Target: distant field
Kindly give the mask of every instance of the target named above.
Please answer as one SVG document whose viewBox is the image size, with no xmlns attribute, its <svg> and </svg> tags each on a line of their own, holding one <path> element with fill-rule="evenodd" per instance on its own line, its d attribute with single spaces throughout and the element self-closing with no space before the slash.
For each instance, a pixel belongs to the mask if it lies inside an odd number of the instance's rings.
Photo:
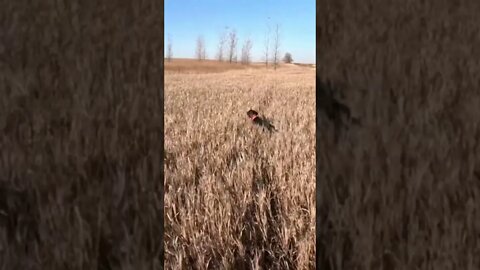
<svg viewBox="0 0 480 270">
<path fill-rule="evenodd" d="M 192 59 L 173 59 L 169 62 L 165 60 L 165 71 L 170 72 L 193 73 L 219 73 L 224 72 L 230 70 L 243 70 L 248 69 L 265 67 L 265 65 L 261 64 L 243 65 L 239 63 L 235 63 L 231 64 L 226 62 L 220 62 L 213 60 L 204 60 L 200 61 Z"/>
<path fill-rule="evenodd" d="M 165 149 L 166 153 L 165 182 L 165 229 L 166 269 L 186 269 L 192 265 L 200 269 L 315 269 L 315 196 L 315 74 L 313 69 L 286 65 L 276 71 L 257 65 L 248 66 L 224 64 L 211 61 L 202 62 L 184 60 L 166 63 L 165 86 Z M 273 119 L 280 132 L 270 137 L 253 128 L 246 118 L 246 110 L 253 108 Z"/>
<path fill-rule="evenodd" d="M 298 66 L 305 67 L 315 68 L 315 64 L 309 64 L 299 63 L 295 63 L 293 64 Z"/>
<path fill-rule="evenodd" d="M 170 72 L 193 73 L 219 73 L 231 70 L 261 69 L 265 69 L 265 63 L 253 63 L 249 65 L 244 65 L 240 63 L 235 63 L 221 62 L 214 60 L 204 60 L 200 61 L 193 59 L 173 59 L 170 61 L 165 61 L 165 71 Z M 304 67 L 315 67 L 311 64 L 300 64 L 294 64 Z M 293 64 L 286 64 L 280 63 L 279 68 L 287 67 Z"/>
</svg>

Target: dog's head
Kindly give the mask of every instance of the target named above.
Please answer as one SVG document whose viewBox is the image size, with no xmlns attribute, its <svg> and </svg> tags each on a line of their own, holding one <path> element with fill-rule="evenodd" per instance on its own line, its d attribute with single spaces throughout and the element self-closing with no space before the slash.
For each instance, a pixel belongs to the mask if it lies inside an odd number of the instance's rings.
<svg viewBox="0 0 480 270">
<path fill-rule="evenodd" d="M 257 116 L 258 116 L 258 112 L 257 112 L 254 110 L 250 110 L 247 112 L 247 116 L 252 119 L 253 118 Z"/>
</svg>

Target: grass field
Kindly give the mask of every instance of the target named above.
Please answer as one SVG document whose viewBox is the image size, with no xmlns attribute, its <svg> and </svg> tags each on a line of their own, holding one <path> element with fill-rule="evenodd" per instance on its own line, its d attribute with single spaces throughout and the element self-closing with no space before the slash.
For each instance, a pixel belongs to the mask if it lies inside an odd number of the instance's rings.
<svg viewBox="0 0 480 270">
<path fill-rule="evenodd" d="M 161 94 L 163 50 L 163 4 L 158 1 L 51 1 L 20 1 L 0 2 L 0 242 L 0 269 L 163 269 L 163 197 L 162 168 L 163 146 L 162 138 L 163 104 Z"/>
<path fill-rule="evenodd" d="M 187 73 L 193 74 L 191 73 L 222 73 L 228 70 L 240 70 L 261 68 L 265 68 L 265 64 L 259 63 L 253 63 L 250 65 L 235 64 L 231 64 L 227 62 L 219 62 L 215 60 L 203 60 L 200 62 L 193 59 L 177 59 L 177 58 L 170 61 L 166 61 L 165 70 L 170 73 L 180 72 L 184 74 Z"/>
<path fill-rule="evenodd" d="M 201 269 L 313 269 L 315 265 L 315 110 L 315 72 L 313 68 L 286 65 L 276 70 L 216 63 L 181 60 L 188 70 L 178 69 L 175 60 L 166 64 L 165 85 L 165 263 L 166 269 L 186 269 L 189 264 Z M 248 121 L 246 114 L 248 109 L 255 109 L 273 120 L 279 132 L 270 136 L 254 128 Z"/>
<path fill-rule="evenodd" d="M 467 1 L 404 1 L 390 0 L 346 1 L 326 0 L 317 3 L 317 70 L 320 78 L 334 81 L 355 115 L 362 120 L 363 126 L 345 135 L 338 145 L 333 144 L 327 133 L 322 132 L 327 126 L 319 126 L 318 139 L 318 171 L 317 244 L 318 258 L 317 267 L 328 269 L 480 269 L 480 238 L 480 83 L 478 75 L 480 70 L 480 24 L 478 3 Z"/>
</svg>

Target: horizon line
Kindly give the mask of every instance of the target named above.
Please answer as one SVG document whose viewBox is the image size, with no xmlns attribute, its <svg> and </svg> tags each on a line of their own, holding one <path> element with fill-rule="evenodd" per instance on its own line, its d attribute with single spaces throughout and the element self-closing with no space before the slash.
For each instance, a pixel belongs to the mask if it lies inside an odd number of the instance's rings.
<svg viewBox="0 0 480 270">
<path fill-rule="evenodd" d="M 197 58 L 187 57 L 173 57 L 172 60 L 176 60 L 174 59 L 181 60 L 194 60 L 199 61 Z M 224 62 L 229 63 L 229 61 L 220 61 L 217 59 L 205 58 L 207 59 L 202 59 L 201 61 L 209 61 Z M 309 64 L 316 65 L 316 62 L 310 63 L 312 62 L 298 62 L 294 61 L 291 63 L 296 64 Z M 265 62 L 263 61 L 251 61 L 250 64 L 265 64 Z M 242 64 L 241 60 L 236 62 L 231 62 L 234 64 Z M 168 58 L 164 56 L 164 60 L 166 60 Z M 285 63 L 282 61 L 278 62 L 281 63 Z M 273 63 L 269 61 L 269 65 L 271 63 Z"/>
</svg>

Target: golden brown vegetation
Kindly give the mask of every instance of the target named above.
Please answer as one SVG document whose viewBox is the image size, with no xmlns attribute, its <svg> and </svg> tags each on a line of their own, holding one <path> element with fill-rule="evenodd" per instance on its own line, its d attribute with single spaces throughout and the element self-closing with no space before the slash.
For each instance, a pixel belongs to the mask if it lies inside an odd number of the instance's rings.
<svg viewBox="0 0 480 270">
<path fill-rule="evenodd" d="M 297 63 L 293 63 L 293 64 L 298 66 L 305 67 L 315 68 L 315 64 L 311 64 Z"/>
<path fill-rule="evenodd" d="M 163 269 L 162 152 L 162 102 L 161 96 L 163 35 L 162 2 L 154 1 L 2 1 L 0 5 L 0 243 L 0 269 Z"/>
<path fill-rule="evenodd" d="M 226 62 L 220 62 L 216 60 L 203 60 L 201 61 L 190 59 L 173 58 L 170 62 L 166 62 L 165 69 L 166 72 L 192 73 L 222 73 L 228 70 L 239 70 L 259 68 L 265 68 L 264 64 L 254 64 L 246 65 L 238 63 L 233 64 Z"/>
<path fill-rule="evenodd" d="M 186 269 L 189 265 L 198 269 L 314 269 L 315 200 L 315 134 L 314 71 L 310 68 L 291 66 L 276 70 L 256 69 L 228 70 L 222 73 L 165 73 L 165 142 L 166 156 L 165 179 L 165 243 L 166 255 L 165 268 L 170 269 Z M 279 132 L 270 136 L 254 128 L 246 117 L 246 111 L 253 108 L 273 119 Z"/>
<path fill-rule="evenodd" d="M 343 92 L 355 115 L 362 119 L 363 126 L 347 134 L 337 146 L 333 145 L 326 126 L 319 126 L 318 149 L 318 210 L 317 266 L 323 269 L 480 269 L 480 197 L 480 105 L 480 98 L 478 72 L 480 68 L 480 26 L 478 1 L 405 1 L 389 0 L 347 1 L 325 0 L 317 4 L 318 72 L 320 79 L 332 79 Z"/>
</svg>

